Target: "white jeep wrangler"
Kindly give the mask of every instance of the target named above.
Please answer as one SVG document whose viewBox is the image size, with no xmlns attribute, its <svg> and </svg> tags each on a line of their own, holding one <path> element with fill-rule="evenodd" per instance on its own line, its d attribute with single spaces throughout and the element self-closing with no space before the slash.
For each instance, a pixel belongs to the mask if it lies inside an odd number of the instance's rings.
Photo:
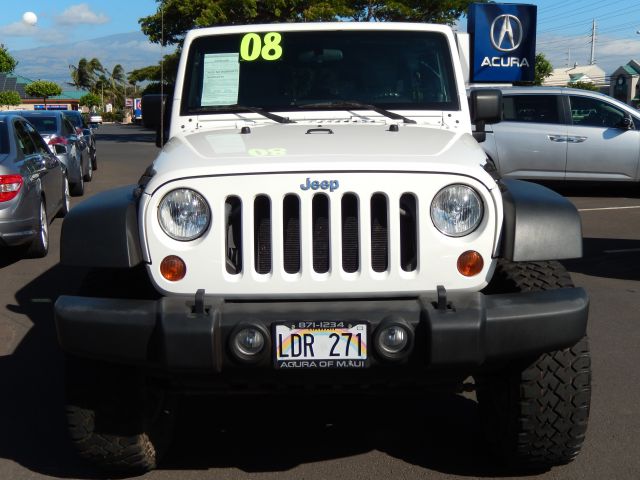
<svg viewBox="0 0 640 480">
<path fill-rule="evenodd" d="M 71 210 L 63 224 L 62 263 L 95 268 L 80 296 L 60 296 L 55 307 L 59 340 L 67 356 L 67 410 L 71 436 L 81 455 L 108 470 L 143 471 L 157 466 L 171 427 L 171 398 L 175 392 L 265 392 L 304 384 L 308 392 L 331 384 L 332 391 L 374 391 L 401 384 L 417 390 L 445 383 L 455 393 L 471 375 L 489 438 L 503 458 L 520 465 L 549 466 L 572 461 L 584 441 L 590 403 L 590 360 L 586 336 L 588 298 L 556 260 L 581 256 L 581 222 L 573 205 L 545 187 L 514 180 L 502 181 L 487 166 L 481 146 L 484 123 L 500 120 L 500 92 L 476 89 L 467 101 L 455 37 L 448 26 L 382 23 L 304 23 L 203 28 L 187 34 L 178 72 L 166 144 L 137 184 L 96 195 Z"/>
</svg>

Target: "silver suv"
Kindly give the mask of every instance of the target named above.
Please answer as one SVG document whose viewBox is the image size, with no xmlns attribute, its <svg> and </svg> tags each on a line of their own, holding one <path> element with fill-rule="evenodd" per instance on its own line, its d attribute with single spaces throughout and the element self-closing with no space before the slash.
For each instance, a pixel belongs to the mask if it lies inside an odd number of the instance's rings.
<svg viewBox="0 0 640 480">
<path fill-rule="evenodd" d="M 487 126 L 486 141 L 481 144 L 502 177 L 542 180 L 554 180 L 639 181 L 640 139 L 640 114 L 637 110 L 606 95 L 585 90 L 555 87 L 503 87 L 502 91 L 503 97 L 503 122 Z"/>
</svg>

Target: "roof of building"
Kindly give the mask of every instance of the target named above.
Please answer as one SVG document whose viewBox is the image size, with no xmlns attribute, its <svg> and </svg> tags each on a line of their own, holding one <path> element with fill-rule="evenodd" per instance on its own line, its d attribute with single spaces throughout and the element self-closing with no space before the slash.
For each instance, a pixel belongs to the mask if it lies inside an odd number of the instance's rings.
<svg viewBox="0 0 640 480">
<path fill-rule="evenodd" d="M 564 86 L 571 82 L 581 81 L 584 82 L 591 82 L 597 85 L 606 84 L 606 75 L 604 70 L 596 64 L 592 65 L 575 65 L 571 67 L 566 67 L 554 69 L 551 75 L 544 80 L 543 84 L 551 86 Z"/>
<path fill-rule="evenodd" d="M 25 100 L 37 100 L 39 97 L 32 97 L 26 94 L 25 87 L 34 81 L 30 79 L 13 73 L 0 73 L 0 91 L 17 91 L 21 98 Z M 79 100 L 81 96 L 87 93 L 79 90 L 78 90 L 63 90 L 61 95 L 49 97 L 50 100 Z"/>
</svg>

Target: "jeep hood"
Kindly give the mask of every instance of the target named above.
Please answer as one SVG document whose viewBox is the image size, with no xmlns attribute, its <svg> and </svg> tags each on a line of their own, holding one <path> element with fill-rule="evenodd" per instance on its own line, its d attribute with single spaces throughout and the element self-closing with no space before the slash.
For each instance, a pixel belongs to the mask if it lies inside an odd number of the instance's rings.
<svg viewBox="0 0 640 480">
<path fill-rule="evenodd" d="M 328 123 L 268 124 L 231 128 L 206 130 L 174 137 L 166 145 L 154 163 L 155 174 L 147 186 L 148 193 L 171 180 L 197 176 L 289 172 L 356 171 L 433 172 L 452 173 L 475 177 L 491 189 L 496 184 L 481 166 L 486 161 L 486 155 L 470 134 L 421 125 L 391 125 L 386 123 L 352 124 L 342 121 Z"/>
</svg>

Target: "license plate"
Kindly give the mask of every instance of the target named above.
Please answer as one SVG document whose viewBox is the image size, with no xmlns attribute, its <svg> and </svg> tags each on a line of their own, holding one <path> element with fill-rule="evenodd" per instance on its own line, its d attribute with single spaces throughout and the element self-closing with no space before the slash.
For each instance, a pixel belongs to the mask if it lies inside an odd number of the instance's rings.
<svg viewBox="0 0 640 480">
<path fill-rule="evenodd" d="M 366 368 L 367 352 L 367 324 L 363 323 L 315 321 L 302 321 L 275 325 L 275 366 L 282 369 L 291 368 Z"/>
</svg>

